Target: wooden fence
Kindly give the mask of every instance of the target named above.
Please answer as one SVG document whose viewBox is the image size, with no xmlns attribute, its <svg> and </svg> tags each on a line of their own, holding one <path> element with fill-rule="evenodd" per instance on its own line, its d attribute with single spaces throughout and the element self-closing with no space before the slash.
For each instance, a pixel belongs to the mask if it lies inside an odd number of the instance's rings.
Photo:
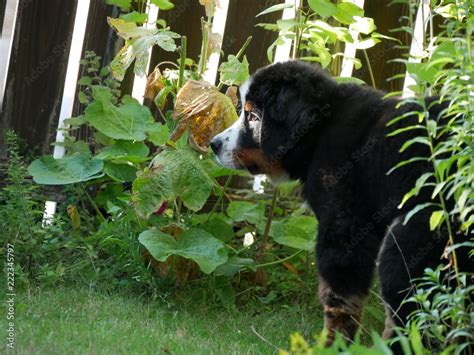
<svg viewBox="0 0 474 355">
<path fill-rule="evenodd" d="M 8 128 L 14 129 L 36 153 L 51 153 L 57 127 L 78 0 L 16 0 L 18 4 L 16 14 L 16 23 L 12 43 L 0 120 L 0 156 L 5 154 L 4 134 Z M 222 46 L 225 55 L 236 53 L 250 34 L 254 37 L 246 53 L 252 71 L 268 64 L 266 53 L 268 47 L 276 38 L 277 34 L 254 26 L 262 22 L 274 22 L 281 17 L 281 12 L 255 17 L 260 11 L 285 0 L 230 0 Z M 102 65 L 109 64 L 121 42 L 107 24 L 106 16 L 117 17 L 120 13 L 119 9 L 105 4 L 105 0 L 90 0 L 83 51 L 92 50 L 102 57 Z M 172 30 L 188 37 L 188 56 L 197 59 L 201 44 L 200 19 L 205 13 L 198 0 L 175 0 L 174 10 L 160 12 L 159 17 L 165 19 Z M 387 62 L 404 54 L 393 42 L 384 41 L 368 51 L 377 87 L 388 91 L 402 88 L 402 81 L 386 81 L 391 77 L 404 71 L 403 65 Z M 409 40 L 404 33 L 391 33 L 390 30 L 400 26 L 400 18 L 407 15 L 407 8 L 403 5 L 389 5 L 390 1 L 365 0 L 365 15 L 374 19 L 378 32 L 398 38 L 404 46 L 409 46 Z M 154 48 L 151 58 L 151 69 L 160 62 L 177 59 L 177 54 Z M 365 66 L 353 75 L 370 83 L 369 74 L 363 53 L 356 54 Z M 123 93 L 131 93 L 134 77 L 130 70 L 123 83 Z M 9 0 L 0 0 L 0 24 L 2 24 L 6 6 Z M 75 101 L 73 113 L 78 114 L 83 108 Z"/>
</svg>

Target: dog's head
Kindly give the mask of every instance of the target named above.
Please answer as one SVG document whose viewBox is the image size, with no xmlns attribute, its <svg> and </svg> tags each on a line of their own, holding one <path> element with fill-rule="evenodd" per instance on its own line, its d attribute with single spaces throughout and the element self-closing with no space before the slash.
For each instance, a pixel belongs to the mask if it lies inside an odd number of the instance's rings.
<svg viewBox="0 0 474 355">
<path fill-rule="evenodd" d="M 213 138 L 210 144 L 220 163 L 226 167 L 236 169 L 245 169 L 254 174 L 267 174 L 275 178 L 285 174 L 285 160 L 297 158 L 297 153 L 303 142 L 307 142 L 310 134 L 328 113 L 328 106 L 325 101 L 335 84 L 322 70 L 299 61 L 290 61 L 269 66 L 257 71 L 240 89 L 242 110 L 238 120 L 230 127 Z"/>
</svg>

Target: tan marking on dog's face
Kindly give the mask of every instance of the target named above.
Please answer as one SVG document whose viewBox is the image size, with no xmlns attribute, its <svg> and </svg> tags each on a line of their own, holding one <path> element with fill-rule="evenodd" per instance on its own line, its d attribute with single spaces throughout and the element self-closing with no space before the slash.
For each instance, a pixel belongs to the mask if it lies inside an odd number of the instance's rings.
<svg viewBox="0 0 474 355">
<path fill-rule="evenodd" d="M 265 174 L 269 175 L 273 179 L 277 179 L 284 174 L 284 170 L 280 162 L 274 161 L 268 157 L 259 149 L 241 149 L 236 152 L 234 156 L 235 162 L 234 160 L 235 165 L 240 167 L 249 169 L 253 174 Z"/>
<path fill-rule="evenodd" d="M 214 137 L 222 142 L 222 146 L 217 155 L 217 158 L 220 164 L 228 168 L 235 169 L 246 169 L 252 174 L 267 174 L 273 182 L 278 183 L 289 180 L 283 168 L 281 162 L 266 156 L 260 149 L 261 120 L 260 113 L 252 102 L 246 98 L 252 79 L 250 79 L 240 87 L 242 110 L 238 120 L 233 125 Z M 250 120 L 248 116 L 252 116 Z"/>
<path fill-rule="evenodd" d="M 244 105 L 244 111 L 248 112 L 252 111 L 253 107 L 253 105 L 250 101 L 246 101 Z"/>
</svg>

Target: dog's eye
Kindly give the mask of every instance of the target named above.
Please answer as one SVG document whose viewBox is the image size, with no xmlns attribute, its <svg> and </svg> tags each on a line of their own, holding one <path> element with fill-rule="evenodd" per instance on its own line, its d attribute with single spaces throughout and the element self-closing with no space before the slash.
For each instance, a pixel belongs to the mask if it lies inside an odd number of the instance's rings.
<svg viewBox="0 0 474 355">
<path fill-rule="evenodd" d="M 249 112 L 247 112 L 247 120 L 250 122 L 260 121 L 261 119 L 260 114 L 257 112 L 253 110 Z"/>
</svg>

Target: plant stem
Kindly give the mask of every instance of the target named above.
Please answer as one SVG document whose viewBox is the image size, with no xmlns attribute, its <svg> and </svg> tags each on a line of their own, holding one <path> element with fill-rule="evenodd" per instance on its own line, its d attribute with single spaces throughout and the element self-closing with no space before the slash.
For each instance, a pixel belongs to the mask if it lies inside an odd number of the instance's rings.
<svg viewBox="0 0 474 355">
<path fill-rule="evenodd" d="M 236 55 L 236 58 L 239 59 L 240 59 L 243 54 L 252 40 L 253 37 L 252 36 L 248 36 L 246 40 L 241 48 Z"/>
<path fill-rule="evenodd" d="M 184 80 L 184 76 L 185 64 L 187 52 L 187 37 L 182 35 L 181 39 L 180 58 L 179 73 L 178 84 L 178 88 L 181 88 L 183 84 Z"/>
<path fill-rule="evenodd" d="M 274 192 L 270 209 L 267 219 L 261 244 L 260 248 L 261 248 L 256 258 L 257 261 L 261 261 L 261 259 L 263 256 L 266 246 L 268 242 L 269 235 L 271 224 L 273 218 L 276 205 L 278 198 L 279 191 L 278 187 L 276 187 Z"/>
<path fill-rule="evenodd" d="M 304 33 L 305 33 L 306 28 L 303 28 L 299 30 L 299 35 L 296 39 L 296 55 L 294 59 L 296 59 L 301 56 L 300 49 Z M 302 13 L 303 17 L 303 24 L 306 24 L 308 17 L 305 13 Z"/>
<path fill-rule="evenodd" d="M 365 48 L 363 51 L 365 59 L 366 59 L 368 69 L 372 84 L 373 88 L 377 89 L 376 88 L 376 84 L 374 75 L 370 61 L 370 60 L 368 56 L 367 51 Z"/>
<path fill-rule="evenodd" d="M 202 16 L 201 18 L 201 30 L 203 38 L 202 41 L 201 53 L 199 67 L 199 75 L 201 78 L 206 70 L 207 59 L 208 43 L 208 33 L 207 28 L 208 23 L 210 23 L 210 19 L 206 22 Z"/>
<path fill-rule="evenodd" d="M 300 26 L 296 26 L 295 29 L 295 39 L 293 45 L 291 59 L 296 59 L 298 55 L 301 38 L 301 37 L 303 33 L 304 29 L 299 27 Z M 298 6 L 296 2 L 295 1 L 294 7 L 295 15 L 295 19 L 296 23 L 299 23 L 301 19 L 301 10 L 302 2 L 300 2 Z M 305 17 L 305 21 L 306 23 L 306 19 Z"/>
<path fill-rule="evenodd" d="M 179 223 L 180 223 L 181 215 L 181 211 L 182 203 L 181 199 L 177 198 L 174 200 L 175 210 L 175 214 L 176 222 Z"/>
<path fill-rule="evenodd" d="M 233 175 L 232 174 L 228 176 L 225 182 L 220 195 L 216 201 L 213 207 L 207 217 L 205 221 L 206 222 L 209 220 L 212 215 L 216 210 L 218 206 L 221 202 L 224 196 L 225 192 L 225 191 L 228 187 L 232 179 Z"/>
<path fill-rule="evenodd" d="M 92 198 L 83 184 L 79 184 L 82 188 L 86 197 L 96 212 L 100 219 L 104 222 L 106 221 L 106 219 L 101 212 L 98 207 L 94 200 Z"/>
<path fill-rule="evenodd" d="M 439 191 L 439 198 L 443 211 L 445 218 L 445 222 L 448 230 L 448 234 L 449 244 L 454 247 L 454 240 L 450 221 L 449 220 L 449 215 L 443 194 L 443 191 Z M 434 145 L 435 143 L 432 136 L 429 132 L 428 125 L 428 120 L 429 114 L 425 103 L 423 99 L 422 105 L 424 112 L 425 116 L 424 120 L 428 138 L 430 143 L 429 146 L 431 157 L 435 156 L 434 155 Z M 458 286 L 461 286 L 458 264 L 457 255 L 454 248 L 451 250 L 456 279 Z M 432 158 L 432 164 L 434 172 L 434 176 L 436 181 L 436 185 L 440 184 L 442 180 L 442 177 L 439 171 L 438 166 L 436 163 L 436 159 Z"/>
<path fill-rule="evenodd" d="M 293 254 L 283 259 L 281 259 L 271 262 L 260 264 L 255 266 L 258 268 L 274 265 L 285 262 L 286 261 L 302 253 L 305 250 L 299 250 Z"/>
</svg>

